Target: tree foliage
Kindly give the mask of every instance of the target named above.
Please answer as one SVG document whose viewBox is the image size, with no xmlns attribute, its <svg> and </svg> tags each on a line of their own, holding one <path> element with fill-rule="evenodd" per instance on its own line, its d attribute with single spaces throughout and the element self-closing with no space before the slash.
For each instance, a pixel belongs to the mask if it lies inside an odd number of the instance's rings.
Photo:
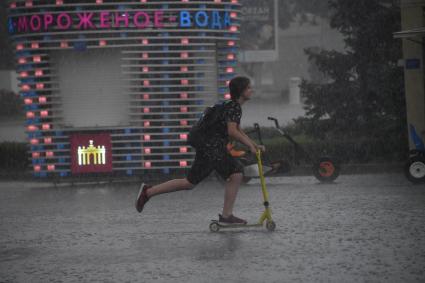
<svg viewBox="0 0 425 283">
<path fill-rule="evenodd" d="M 301 88 L 302 94 L 305 99 L 306 117 L 297 119 L 296 123 L 305 131 L 320 138 L 327 136 L 338 138 L 370 137 L 377 138 L 392 138 L 400 142 L 405 142 L 405 100 L 403 88 L 403 69 L 397 66 L 398 59 L 402 58 L 401 49 L 401 42 L 393 38 L 392 33 L 400 30 L 400 11 L 399 7 L 387 1 L 371 0 L 329 0 L 331 27 L 340 31 L 344 37 L 346 48 L 344 53 L 331 50 L 325 50 L 314 48 L 305 50 L 311 63 L 315 65 L 324 75 L 324 81 L 303 81 Z"/>
</svg>

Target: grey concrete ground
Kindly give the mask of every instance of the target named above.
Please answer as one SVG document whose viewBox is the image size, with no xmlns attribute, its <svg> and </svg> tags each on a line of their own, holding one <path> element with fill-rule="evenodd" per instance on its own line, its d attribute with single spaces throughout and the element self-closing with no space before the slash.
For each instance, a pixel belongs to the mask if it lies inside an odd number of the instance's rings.
<svg viewBox="0 0 425 283">
<path fill-rule="evenodd" d="M 0 182 L 0 234 L 0 282 L 425 282 L 425 187 L 410 185 L 402 175 L 377 174 L 373 175 L 343 175 L 333 184 L 318 184 L 313 177 L 292 177 L 272 178 L 267 180 L 273 214 L 278 227 L 274 233 L 263 229 L 250 229 L 213 233 L 208 230 L 209 221 L 221 211 L 223 190 L 216 182 L 210 181 L 201 184 L 196 190 L 159 196 L 150 201 L 142 214 L 138 214 L 132 205 L 138 188 L 136 184 L 117 184 L 71 187 L 54 187 L 49 184 L 21 182 Z M 236 208 L 236 214 L 255 222 L 262 211 L 259 181 L 255 180 L 241 189 Z"/>
</svg>

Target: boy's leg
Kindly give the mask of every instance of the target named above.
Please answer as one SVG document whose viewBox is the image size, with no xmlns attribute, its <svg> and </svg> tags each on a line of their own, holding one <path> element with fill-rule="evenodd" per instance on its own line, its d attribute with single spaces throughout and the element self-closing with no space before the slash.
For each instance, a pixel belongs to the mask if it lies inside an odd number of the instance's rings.
<svg viewBox="0 0 425 283">
<path fill-rule="evenodd" d="M 188 190 L 193 188 L 195 186 L 185 178 L 181 179 L 175 179 L 156 185 L 151 187 L 147 189 L 146 193 L 148 197 L 149 198 L 156 195 L 182 190 Z"/>
<path fill-rule="evenodd" d="M 226 179 L 224 200 L 222 215 L 219 215 L 219 222 L 233 224 L 246 224 L 246 221 L 238 218 L 233 215 L 233 209 L 236 199 L 239 188 L 243 178 L 243 168 L 231 155 L 226 152 L 218 161 L 215 167 L 216 171 L 225 179 Z"/>
<path fill-rule="evenodd" d="M 180 179 L 175 179 L 147 188 L 146 194 L 149 198 L 156 195 L 161 194 L 177 191 L 193 189 L 197 184 L 207 176 L 208 176 L 213 169 L 212 168 L 208 161 L 201 157 L 203 156 L 197 152 L 193 163 L 190 169 L 186 178 Z"/>
<path fill-rule="evenodd" d="M 160 194 L 172 192 L 182 190 L 186 190 L 191 189 L 195 186 L 185 178 L 183 179 L 174 179 L 160 184 L 152 187 L 146 185 L 142 182 L 135 204 L 136 210 L 140 213 L 143 209 L 145 205 L 152 196 Z"/>
<path fill-rule="evenodd" d="M 224 204 L 223 208 L 222 215 L 224 218 L 227 218 L 233 214 L 233 210 L 234 204 L 235 203 L 238 191 L 240 185 L 243 177 L 242 173 L 235 173 L 231 175 L 227 181 L 226 180 L 225 189 Z"/>
<path fill-rule="evenodd" d="M 186 178 L 182 179 L 174 179 L 151 187 L 144 184 L 142 184 L 137 197 L 135 206 L 138 212 L 142 211 L 147 201 L 153 196 L 166 193 L 174 192 L 176 191 L 193 189 L 197 184 L 210 174 L 213 169 L 211 164 L 205 159 L 197 153 L 195 157 L 195 160 Z"/>
</svg>

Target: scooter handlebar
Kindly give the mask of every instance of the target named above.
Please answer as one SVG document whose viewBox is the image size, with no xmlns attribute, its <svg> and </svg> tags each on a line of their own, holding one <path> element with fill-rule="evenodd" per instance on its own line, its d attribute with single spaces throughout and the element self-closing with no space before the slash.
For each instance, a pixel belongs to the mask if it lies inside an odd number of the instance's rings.
<svg viewBox="0 0 425 283">
<path fill-rule="evenodd" d="M 278 128 L 280 128 L 279 125 L 278 120 L 276 118 L 272 117 L 268 117 L 268 120 L 270 120 L 274 121 L 276 128 L 280 129 Z"/>
</svg>

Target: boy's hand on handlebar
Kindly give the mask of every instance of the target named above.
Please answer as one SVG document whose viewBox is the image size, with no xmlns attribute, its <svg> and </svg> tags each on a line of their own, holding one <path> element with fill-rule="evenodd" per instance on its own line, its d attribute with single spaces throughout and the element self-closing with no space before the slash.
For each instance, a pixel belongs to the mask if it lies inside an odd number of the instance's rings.
<svg viewBox="0 0 425 283">
<path fill-rule="evenodd" d="M 257 150 L 257 149 L 256 145 L 251 145 L 249 148 L 249 149 L 252 154 L 256 154 Z"/>
<path fill-rule="evenodd" d="M 266 149 L 264 145 L 256 145 L 256 149 L 261 151 L 264 152 L 266 151 Z"/>
</svg>

